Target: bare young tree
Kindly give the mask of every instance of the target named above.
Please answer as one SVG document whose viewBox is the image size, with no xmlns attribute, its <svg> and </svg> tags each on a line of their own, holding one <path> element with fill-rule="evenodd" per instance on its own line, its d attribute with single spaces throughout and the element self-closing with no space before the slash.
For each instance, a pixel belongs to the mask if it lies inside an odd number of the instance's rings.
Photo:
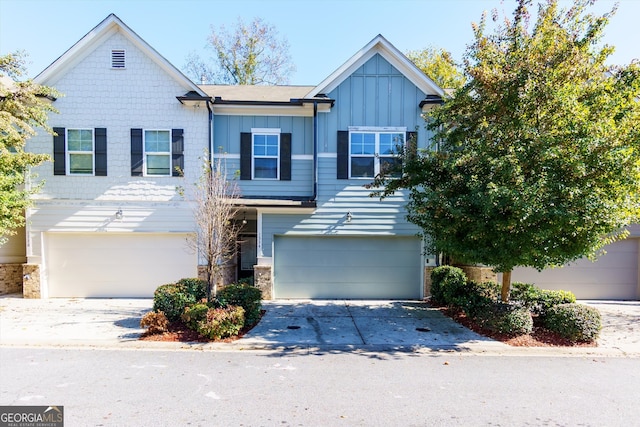
<svg viewBox="0 0 640 427">
<path fill-rule="evenodd" d="M 195 186 L 193 197 L 196 234 L 189 242 L 189 246 L 197 251 L 199 257 L 205 261 L 208 286 L 207 296 L 209 300 L 216 295 L 218 283 L 222 277 L 224 267 L 235 257 L 237 240 L 242 224 L 234 220 L 238 209 L 234 201 L 239 198 L 240 192 L 236 181 L 228 179 L 226 165 L 221 156 L 212 163 L 208 152 L 203 156 L 202 165 L 202 173 L 199 180 Z"/>
<path fill-rule="evenodd" d="M 199 82 L 236 85 L 287 84 L 291 75 L 295 70 L 289 54 L 289 44 L 286 38 L 279 38 L 275 27 L 265 22 L 260 18 L 255 18 L 248 25 L 239 17 L 235 27 L 231 32 L 227 30 L 224 25 L 217 29 L 212 27 L 207 46 L 213 51 L 214 66 L 207 64 L 194 53 L 189 54 L 184 70 L 187 75 Z"/>
</svg>

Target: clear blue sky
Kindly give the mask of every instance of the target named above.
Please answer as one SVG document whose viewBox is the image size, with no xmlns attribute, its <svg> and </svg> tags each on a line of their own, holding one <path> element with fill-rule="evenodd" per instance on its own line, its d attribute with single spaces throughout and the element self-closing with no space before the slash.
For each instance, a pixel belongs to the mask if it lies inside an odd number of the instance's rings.
<svg viewBox="0 0 640 427">
<path fill-rule="evenodd" d="M 30 55 L 29 76 L 34 77 L 49 65 L 109 14 L 114 13 L 175 66 L 182 69 L 188 52 L 194 51 L 207 58 L 209 53 L 204 48 L 211 26 L 218 27 L 223 24 L 231 28 L 239 16 L 247 22 L 258 16 L 276 27 L 280 34 L 289 40 L 291 57 L 297 68 L 291 79 L 290 84 L 315 85 L 319 83 L 378 34 L 382 34 L 401 51 L 421 49 L 430 45 L 450 50 L 457 60 L 461 59 L 466 45 L 473 40 L 470 22 L 478 22 L 483 12 L 498 8 L 511 16 L 516 0 L 266 0 L 260 1 L 228 0 L 0 0 L 0 55 L 23 49 Z M 616 47 L 616 52 L 610 59 L 611 63 L 626 64 L 635 58 L 640 58 L 640 0 L 620 0 L 619 10 L 607 27 L 604 42 Z M 611 0 L 600 0 L 592 10 L 599 13 L 611 9 L 615 2 Z"/>
</svg>

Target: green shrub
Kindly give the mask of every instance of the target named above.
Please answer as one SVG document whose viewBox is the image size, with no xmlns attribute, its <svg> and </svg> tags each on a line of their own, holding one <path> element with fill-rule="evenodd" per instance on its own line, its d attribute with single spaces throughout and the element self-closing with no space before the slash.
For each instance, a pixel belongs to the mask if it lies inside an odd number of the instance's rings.
<svg viewBox="0 0 640 427">
<path fill-rule="evenodd" d="M 147 328 L 147 334 L 156 334 L 166 332 L 168 327 L 169 322 L 165 314 L 161 311 L 157 312 L 153 311 L 150 311 L 143 316 L 139 325 L 143 328 Z"/>
<path fill-rule="evenodd" d="M 494 304 L 497 300 L 500 293 L 500 289 L 498 284 L 494 282 L 479 282 L 468 280 L 463 287 L 459 289 L 459 293 L 452 302 L 453 305 L 464 310 L 466 314 L 472 317 L 484 310 L 486 306 Z"/>
<path fill-rule="evenodd" d="M 571 303 L 553 306 L 547 311 L 544 318 L 544 324 L 546 328 L 574 342 L 588 342 L 593 341 L 598 338 L 602 325 L 600 312 L 595 308 L 581 304 Z"/>
<path fill-rule="evenodd" d="M 244 314 L 244 309 L 239 306 L 229 306 L 225 308 L 212 308 L 206 311 L 204 318 L 197 323 L 197 331 L 202 335 L 210 339 L 219 339 L 238 335 L 244 326 L 245 319 Z"/>
<path fill-rule="evenodd" d="M 207 304 L 201 303 L 197 303 L 193 305 L 185 308 L 185 309 L 181 316 L 182 321 L 192 330 L 198 330 L 198 322 L 205 319 L 207 311 L 211 308 Z"/>
<path fill-rule="evenodd" d="M 449 266 L 441 266 L 433 269 L 431 273 L 431 295 L 434 300 L 445 305 L 453 305 L 458 297 L 464 294 L 464 290 L 467 280 L 465 273 L 460 268 Z"/>
<path fill-rule="evenodd" d="M 491 331 L 514 336 L 523 335 L 531 333 L 533 329 L 533 321 L 530 311 L 526 308 L 516 304 L 497 302 L 492 304 L 485 306 L 483 310 L 479 312 L 475 318 L 485 328 Z"/>
<path fill-rule="evenodd" d="M 201 301 L 207 297 L 207 289 L 208 285 L 207 281 L 195 278 L 182 278 L 176 284 L 185 286 L 187 294 L 191 295 L 196 301 Z"/>
<path fill-rule="evenodd" d="M 249 277 L 241 278 L 238 280 L 238 284 L 246 284 L 250 286 L 254 286 L 254 277 L 252 276 Z"/>
<path fill-rule="evenodd" d="M 533 313 L 542 316 L 552 307 L 560 304 L 575 303 L 576 299 L 574 294 L 568 291 L 558 290 L 547 290 L 541 289 L 531 284 L 521 283 L 512 283 L 510 298 L 511 300 L 520 304 L 527 308 Z"/>
<path fill-rule="evenodd" d="M 245 312 L 245 320 L 247 325 L 252 326 L 260 320 L 260 317 L 262 294 L 261 290 L 247 284 L 231 284 L 218 291 L 216 298 L 223 306 L 241 306 Z"/>
<path fill-rule="evenodd" d="M 195 303 L 196 301 L 195 297 L 187 292 L 185 285 L 171 284 L 160 285 L 155 291 L 154 294 L 153 311 L 159 312 L 160 311 L 164 312 L 168 320 L 171 322 L 179 320 L 185 308 Z"/>
</svg>

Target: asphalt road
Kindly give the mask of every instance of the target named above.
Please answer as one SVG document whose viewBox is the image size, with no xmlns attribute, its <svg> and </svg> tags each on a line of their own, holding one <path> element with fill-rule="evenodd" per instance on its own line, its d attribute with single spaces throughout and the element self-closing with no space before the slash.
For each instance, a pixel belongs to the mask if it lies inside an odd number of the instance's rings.
<svg viewBox="0 0 640 427">
<path fill-rule="evenodd" d="M 640 426 L 638 395 L 640 388 L 640 359 L 616 357 L 573 357 L 481 356 L 444 352 L 432 354 L 405 352 L 324 352 L 314 353 L 239 351 L 235 352 L 71 349 L 31 348 L 0 348 L 0 405 L 64 405 L 65 426 L 427 426 Z"/>
</svg>

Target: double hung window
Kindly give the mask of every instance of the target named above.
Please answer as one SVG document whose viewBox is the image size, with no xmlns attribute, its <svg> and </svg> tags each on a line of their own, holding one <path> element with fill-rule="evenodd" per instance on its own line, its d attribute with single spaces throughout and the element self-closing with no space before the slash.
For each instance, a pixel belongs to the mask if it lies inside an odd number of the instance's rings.
<svg viewBox="0 0 640 427">
<path fill-rule="evenodd" d="M 266 129 L 262 130 L 252 130 L 252 141 L 253 179 L 279 179 L 280 135 L 280 129 L 275 130 Z"/>
<path fill-rule="evenodd" d="M 144 130 L 144 149 L 145 175 L 152 176 L 171 176 L 171 132 L 168 130 Z"/>
<path fill-rule="evenodd" d="M 93 129 L 67 129 L 67 134 L 66 138 L 67 144 L 66 149 L 67 159 L 66 163 L 68 168 L 66 173 L 70 175 L 94 175 L 94 133 Z"/>
<path fill-rule="evenodd" d="M 400 149 L 404 147 L 406 130 L 402 129 L 398 129 L 394 128 L 385 130 L 367 129 L 354 129 L 349 131 L 349 176 L 352 178 L 372 178 L 378 174 L 383 172 L 396 177 L 401 175 L 401 162 L 397 155 Z"/>
</svg>

